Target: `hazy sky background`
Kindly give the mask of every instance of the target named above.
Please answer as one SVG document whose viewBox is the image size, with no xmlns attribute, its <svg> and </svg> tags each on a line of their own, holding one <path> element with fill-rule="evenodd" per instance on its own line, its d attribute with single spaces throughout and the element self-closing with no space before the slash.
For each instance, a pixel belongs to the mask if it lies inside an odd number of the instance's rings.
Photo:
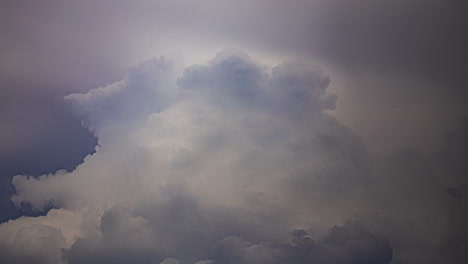
<svg viewBox="0 0 468 264">
<path fill-rule="evenodd" d="M 61 261 L 53 247 L 32 246 L 20 240 L 56 241 L 56 248 L 66 248 L 69 263 L 82 263 L 91 260 L 117 264 L 115 259 L 105 259 L 114 252 L 131 252 L 120 260 L 141 263 L 158 263 L 170 256 L 183 263 L 192 263 L 204 259 L 224 263 L 262 263 L 291 262 L 298 256 L 293 244 L 281 244 L 286 234 L 267 235 L 272 229 L 287 233 L 293 229 L 304 229 L 319 245 L 312 245 L 304 233 L 295 233 L 296 243 L 316 253 L 298 258 L 316 263 L 354 263 L 372 255 L 372 263 L 389 263 L 388 252 L 393 251 L 393 263 L 441 263 L 465 263 L 466 229 L 468 137 L 468 88 L 468 4 L 463 1 L 423 0 L 397 1 L 320 0 L 312 1 L 219 1 L 209 0 L 187 1 L 0 1 L 0 222 L 28 215 L 23 222 L 36 221 L 54 230 L 27 230 L 0 245 L 0 256 L 14 263 L 29 261 Z M 211 230 L 178 239 L 173 228 L 183 225 L 191 235 L 191 223 L 171 223 L 166 218 L 172 208 L 180 208 L 181 216 L 197 214 Z M 118 231 L 123 225 L 146 234 L 140 247 L 130 248 L 131 240 L 119 245 L 109 244 L 113 239 L 128 236 Z M 63 181 L 35 183 L 32 179 L 11 183 L 13 176 L 53 174 L 60 168 L 68 171 Z M 175 150 L 163 144 L 183 144 L 186 149 L 202 155 L 195 160 L 180 151 L 173 154 L 183 165 L 160 157 Z M 139 195 L 147 184 L 166 186 L 169 197 L 147 198 Z M 245 205 L 239 195 L 255 200 L 265 215 L 278 220 L 263 227 L 257 215 L 251 212 L 252 200 Z M 334 244 L 339 233 L 362 246 L 357 257 L 353 245 L 344 249 Z M 29 225 L 18 220 L 0 226 L 0 232 L 8 232 Z M 64 225 L 68 218 L 82 219 L 92 227 L 77 230 L 83 223 Z M 194 173 L 192 178 L 170 182 L 166 177 Z M 268 148 L 282 142 L 296 147 L 282 151 Z M 105 219 L 123 219 L 110 229 L 105 229 Z M 161 173 L 156 183 L 148 178 L 148 171 Z M 59 229 L 67 242 L 50 238 Z M 232 163 L 226 173 L 219 156 Z M 94 153 L 98 140 L 101 149 L 83 163 L 84 156 Z M 198 203 L 189 206 L 182 202 L 193 196 Z M 74 243 L 67 232 L 87 241 Z M 83 95 L 100 86 L 106 92 Z M 417 256 L 422 249 L 434 252 L 425 257 Z M 154 113 L 164 112 L 160 126 Z M 57 207 L 57 215 L 40 216 Z M 122 174 L 114 187 L 111 175 Z M 187 120 L 180 127 L 169 120 Z M 194 134 L 194 139 L 179 131 L 185 129 Z M 164 249 L 155 253 L 147 244 Z M 95 248 L 81 248 L 91 240 Z M 215 155 L 211 150 L 214 146 L 223 150 Z M 210 242 L 220 239 L 215 251 Z M 201 187 L 217 190 L 199 193 Z M 156 223 L 168 226 L 163 233 Z M 18 203 L 16 207 L 10 199 L 14 194 Z M 230 220 L 230 214 L 236 214 L 241 219 Z M 111 168 L 116 159 L 123 165 Z M 159 147 L 143 150 L 140 145 Z M 325 232 L 336 224 L 340 228 Z M 315 175 L 312 181 L 303 175 Z M 219 198 L 224 190 L 228 198 Z M 157 160 L 150 166 L 146 160 Z M 116 198 L 112 188 L 121 195 Z"/>
</svg>

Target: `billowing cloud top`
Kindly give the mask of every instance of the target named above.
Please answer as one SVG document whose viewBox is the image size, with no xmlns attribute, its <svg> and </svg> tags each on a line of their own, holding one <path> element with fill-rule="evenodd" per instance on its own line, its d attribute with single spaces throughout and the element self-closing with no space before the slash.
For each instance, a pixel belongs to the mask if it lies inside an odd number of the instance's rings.
<svg viewBox="0 0 468 264">
<path fill-rule="evenodd" d="M 335 108 L 337 96 L 327 91 L 330 79 L 322 70 L 305 63 L 284 63 L 271 67 L 259 64 L 245 53 L 226 49 L 206 64 L 189 66 L 179 75 L 168 60 L 161 58 L 151 60 L 131 69 L 121 81 L 80 94 L 71 94 L 65 98 L 88 129 L 98 137 L 99 144 L 94 154 L 90 155 L 72 172 L 62 171 L 36 178 L 20 175 L 12 179 L 17 192 L 12 199 L 16 205 L 29 204 L 38 210 L 55 207 L 44 216 L 19 218 L 0 225 L 0 254 L 10 263 L 290 263 L 383 263 L 408 259 L 417 261 L 431 259 L 433 255 L 419 257 L 411 246 L 418 245 L 419 249 L 437 248 L 442 244 L 445 224 L 450 221 L 443 212 L 444 204 L 437 204 L 427 209 L 418 208 L 443 190 L 434 183 L 428 191 L 419 191 L 411 186 L 403 190 L 391 185 L 404 176 L 392 177 L 389 183 L 376 176 L 361 140 L 326 111 Z M 400 230 L 405 222 L 422 221 L 421 230 Z M 399 168 L 405 164 L 396 157 L 377 166 Z M 403 168 L 388 172 L 403 176 L 412 170 Z M 415 199 L 410 202 L 397 196 L 414 194 Z M 410 156 L 407 160 L 414 161 L 419 157 Z"/>
</svg>

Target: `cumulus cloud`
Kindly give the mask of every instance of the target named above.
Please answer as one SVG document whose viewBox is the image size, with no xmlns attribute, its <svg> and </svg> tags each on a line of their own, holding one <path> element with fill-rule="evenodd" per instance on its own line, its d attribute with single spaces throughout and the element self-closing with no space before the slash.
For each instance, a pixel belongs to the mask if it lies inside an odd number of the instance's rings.
<svg viewBox="0 0 468 264">
<path fill-rule="evenodd" d="M 321 263 L 391 263 L 394 253 L 398 259 L 414 258 L 414 254 L 408 253 L 404 246 L 419 245 L 424 249 L 435 247 L 445 232 L 425 232 L 443 227 L 443 203 L 419 209 L 420 205 L 444 196 L 442 184 L 430 185 L 423 175 L 429 167 L 418 155 L 404 156 L 376 161 L 368 155 L 360 139 L 327 112 L 336 105 L 337 96 L 326 89 L 331 79 L 323 71 L 306 63 L 288 62 L 274 66 L 262 65 L 246 54 L 235 50 L 224 50 L 208 63 L 186 67 L 181 73 L 166 59 L 160 58 L 151 60 L 131 69 L 121 81 L 80 94 L 71 94 L 66 98 L 86 127 L 98 137 L 96 152 L 90 155 L 73 172 L 61 171 L 36 178 L 21 174 L 13 178 L 16 193 L 12 198 L 16 205 L 28 204 L 38 210 L 56 207 L 41 217 L 25 217 L 0 225 L 1 250 L 14 262 L 28 261 L 16 257 L 38 258 L 48 263 Z M 420 221 L 441 213 L 432 227 L 429 220 L 413 233 L 400 232 L 405 221 Z M 404 181 L 407 174 L 422 173 L 413 183 Z M 425 234 L 432 236 L 434 243 L 423 243 Z M 396 170 L 385 169 L 389 176 L 380 173 L 385 166 Z M 417 190 L 418 183 L 424 184 L 424 190 Z M 358 222 L 345 222 L 353 217 Z M 415 239 L 402 239 L 405 234 Z M 413 193 L 415 198 L 405 203 Z M 395 235 L 387 230 L 398 230 Z"/>
</svg>

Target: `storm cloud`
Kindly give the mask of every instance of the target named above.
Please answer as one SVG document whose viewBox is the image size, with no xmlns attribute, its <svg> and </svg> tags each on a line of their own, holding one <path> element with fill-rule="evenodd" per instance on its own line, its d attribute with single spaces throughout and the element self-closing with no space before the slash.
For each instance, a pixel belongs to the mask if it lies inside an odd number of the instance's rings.
<svg viewBox="0 0 468 264">
<path fill-rule="evenodd" d="M 23 217 L 0 225 L 3 249 L 9 258 L 21 257 L 18 261 L 39 258 L 48 263 L 158 263 L 169 257 L 186 264 L 204 261 L 220 263 L 389 263 L 394 259 L 435 263 L 446 256 L 442 251 L 457 250 L 449 243 L 463 243 L 446 230 L 455 220 L 444 203 L 451 199 L 459 200 L 448 187 L 459 188 L 464 181 L 463 175 L 446 182 L 441 174 L 449 168 L 440 168 L 436 174 L 429 159 L 435 159 L 434 164 L 449 164 L 448 160 L 439 162 L 443 154 L 426 157 L 422 154 L 401 151 L 386 159 L 370 156 L 360 138 L 329 113 L 337 101 L 337 95 L 326 91 L 331 78 L 317 67 L 306 63 L 288 62 L 273 66 L 264 65 L 242 52 L 228 48 L 206 63 L 190 66 L 177 74 L 171 62 L 164 58 L 153 59 L 131 69 L 121 81 L 80 94 L 72 94 L 65 97 L 83 123 L 98 139 L 96 150 L 71 172 L 61 171 L 36 178 L 20 174 L 12 179 L 17 193 L 11 198 L 17 206 L 29 205 L 39 211 L 55 206 L 43 217 Z M 446 152 L 454 153 L 450 161 L 461 166 L 458 152 L 448 142 Z M 464 123 L 449 141 L 465 140 Z M 421 256 L 416 249 L 431 250 L 429 256 Z M 21 244 L 23 233 L 27 238 L 27 244 Z M 417 228 L 409 228 L 413 223 L 418 223 Z"/>
<path fill-rule="evenodd" d="M 0 11 L 2 40 L 0 44 L 0 117 L 3 125 L 0 134 L 0 263 L 153 263 L 157 264 L 260 263 L 375 264 L 466 263 L 468 207 L 468 115 L 466 85 L 466 4 L 443 1 L 248 1 L 224 2 L 208 0 L 196 1 L 99 1 L 48 1 L 34 3 L 2 1 Z"/>
<path fill-rule="evenodd" d="M 130 259 L 147 258 L 145 251 L 156 259 L 171 257 L 194 262 L 208 257 L 216 242 L 232 235 L 248 234 L 255 240 L 280 239 L 297 226 L 306 226 L 314 215 L 317 226 L 330 225 L 325 219 L 339 223 L 339 217 L 327 211 L 329 206 L 336 207 L 346 199 L 351 199 L 350 185 L 360 188 L 366 180 L 364 151 L 361 141 L 325 111 L 334 108 L 336 96 L 325 91 L 330 79 L 326 74 L 312 66 L 283 63 L 270 69 L 257 63 L 246 54 L 226 49 L 206 64 L 187 67 L 179 78 L 172 78 L 170 63 L 163 59 L 154 59 L 130 70 L 122 81 L 81 94 L 72 94 L 66 97 L 86 126 L 99 138 L 96 153 L 89 156 L 72 172 L 63 171 L 38 177 L 17 176 L 12 179 L 17 192 L 12 199 L 18 206 L 27 203 L 40 211 L 51 204 L 60 212 L 73 212 L 90 222 L 85 231 L 76 226 L 75 240 L 69 254 L 71 262 L 81 262 L 80 254 L 84 254 L 85 261 L 106 259 L 107 251 L 122 253 Z M 329 193 L 343 193 L 324 208 L 319 202 L 307 204 L 315 199 L 326 199 Z M 124 261 L 125 257 L 114 254 L 108 261 L 115 262 L 114 258 Z M 6 229 L 16 221 L 3 225 Z M 36 223 L 36 217 L 28 220 Z M 344 181 L 335 185 L 336 180 Z M 87 248 L 96 244 L 96 248 Z"/>
</svg>

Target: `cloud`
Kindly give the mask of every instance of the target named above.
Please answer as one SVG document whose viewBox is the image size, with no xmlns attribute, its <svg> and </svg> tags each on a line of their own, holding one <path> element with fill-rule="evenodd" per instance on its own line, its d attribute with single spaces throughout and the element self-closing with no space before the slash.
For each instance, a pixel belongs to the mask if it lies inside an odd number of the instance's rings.
<svg viewBox="0 0 468 264">
<path fill-rule="evenodd" d="M 154 59 L 141 64 L 136 68 L 129 69 L 128 73 L 123 80 L 104 87 L 93 89 L 87 93 L 83 94 L 77 93 L 66 96 L 65 100 L 70 103 L 77 116 L 82 120 L 83 125 L 93 132 L 103 131 L 106 127 L 110 127 L 115 123 L 124 123 L 135 122 L 141 118 L 145 117 L 151 113 L 158 112 L 171 103 L 176 92 L 175 85 L 169 76 L 164 76 L 171 74 L 171 63 L 163 58 Z"/>
<path fill-rule="evenodd" d="M 19 256 L 45 259 L 50 263 L 269 263 L 390 263 L 392 259 L 428 262 L 446 255 L 434 253 L 444 245 L 445 225 L 448 220 L 444 202 L 449 197 L 432 164 L 442 164 L 436 154 L 433 161 L 418 152 L 405 151 L 383 158 L 371 156 L 358 136 L 335 119 L 328 111 L 336 106 L 337 96 L 327 90 L 330 79 L 325 72 L 307 63 L 287 62 L 275 66 L 263 65 L 245 53 L 231 49 L 222 51 L 206 63 L 187 67 L 181 72 L 167 59 L 160 58 L 151 60 L 131 69 L 121 81 L 80 94 L 70 94 L 66 99 L 89 130 L 99 138 L 96 150 L 71 172 L 63 171 L 38 177 L 19 175 L 12 178 L 17 193 L 11 198 L 17 206 L 27 204 L 38 210 L 56 207 L 42 217 L 25 217 L 0 225 L 0 231 L 8 235 L 0 236 L 2 253 L 15 247 L 10 259 Z M 430 252 L 421 257 L 414 248 Z M 40 247 L 42 241 L 49 241 L 50 247 Z M 417 228 L 410 228 L 412 223 L 417 223 Z"/>
<path fill-rule="evenodd" d="M 169 62 L 163 59 L 154 59 L 130 70 L 122 81 L 92 90 L 85 94 L 73 94 L 66 97 L 82 121 L 98 138 L 99 145 L 94 154 L 90 155 L 72 172 L 63 171 L 38 177 L 17 176 L 12 180 L 18 193 L 11 199 L 18 205 L 27 203 L 39 210 L 51 205 L 66 210 L 78 210 L 93 223 L 101 222 L 94 228 L 101 231 L 101 237 L 79 235 L 67 254 L 71 262 L 79 262 L 83 259 L 107 259 L 107 251 L 125 248 L 139 256 L 151 245 L 163 251 L 149 254 L 157 261 L 162 261 L 166 256 L 194 262 L 205 258 L 216 241 L 233 234 L 249 233 L 258 239 L 279 239 L 288 233 L 291 226 L 303 224 L 311 212 L 299 217 L 303 203 L 289 209 L 287 205 L 295 199 L 294 188 L 300 182 L 322 185 L 324 191 L 335 186 L 320 174 L 334 175 L 343 169 L 349 177 L 356 177 L 362 165 L 352 152 L 343 152 L 334 143 L 347 142 L 358 151 L 363 148 L 350 131 L 340 126 L 333 117 L 323 111 L 332 107 L 334 95 L 325 91 L 330 78 L 316 68 L 305 65 L 282 64 L 270 70 L 242 52 L 227 49 L 206 64 L 187 67 L 176 81 Z M 283 230 L 272 236 L 267 233 L 276 226 Z M 269 217 L 275 218 L 269 223 L 263 223 Z M 183 219 L 170 219 L 172 214 Z M 140 234 L 148 234 L 144 239 Z"/>
</svg>

